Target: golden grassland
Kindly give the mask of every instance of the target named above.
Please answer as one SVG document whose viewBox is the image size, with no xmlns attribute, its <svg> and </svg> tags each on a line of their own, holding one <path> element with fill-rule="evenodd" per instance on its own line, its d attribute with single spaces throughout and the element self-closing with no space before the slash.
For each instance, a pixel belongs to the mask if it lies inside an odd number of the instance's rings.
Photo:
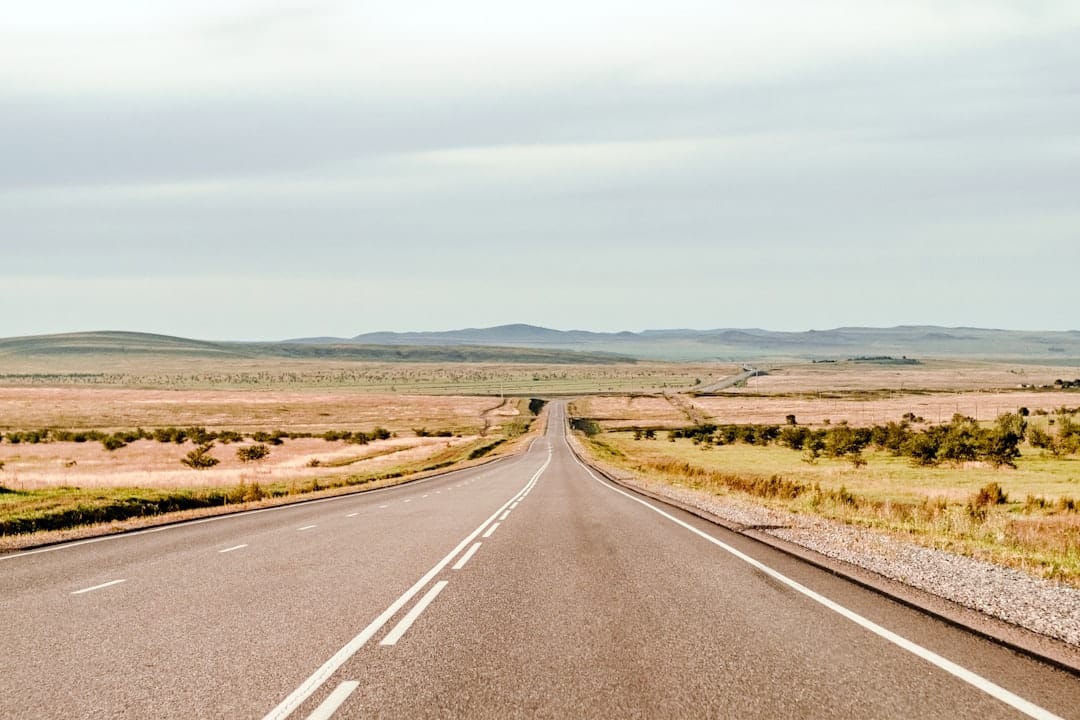
<svg viewBox="0 0 1080 720">
<path fill-rule="evenodd" d="M 476 434 L 485 426 L 485 415 L 504 404 L 500 398 L 395 394 L 363 394 L 294 390 L 241 391 L 227 390 L 174 390 L 84 387 L 0 387 L 0 431 L 44 428 L 113 430 L 134 428 L 203 426 L 210 429 L 316 431 L 343 428 L 368 431 L 377 425 L 401 433 L 420 427 Z"/>
<path fill-rule="evenodd" d="M 947 422 L 956 412 L 984 422 L 1026 406 L 1031 412 L 1042 411 L 1050 413 L 1061 406 L 1080 407 L 1080 393 L 1064 391 L 985 390 L 964 392 L 907 393 L 881 396 L 852 395 L 842 394 L 838 397 L 749 395 L 737 393 L 697 397 L 682 395 L 677 397 L 629 395 L 594 396 L 575 401 L 581 416 L 591 418 L 607 429 L 646 426 L 661 428 L 681 426 L 698 419 L 719 423 L 784 424 L 788 414 L 794 414 L 800 424 L 813 426 L 844 421 L 854 426 L 866 426 L 901 420 L 906 413 L 912 413 L 932 423 Z"/>
<path fill-rule="evenodd" d="M 845 361 L 833 363 L 795 363 L 777 367 L 766 363 L 759 366 L 769 374 L 750 379 L 744 386 L 726 392 L 749 394 L 782 395 L 852 394 L 913 391 L 926 392 L 963 392 L 994 389 L 1018 389 L 1022 385 L 1037 386 L 1052 385 L 1055 379 L 1080 377 L 1080 367 L 1028 363 L 966 360 L 931 359 L 908 365 L 891 364 L 887 362 Z"/>
<path fill-rule="evenodd" d="M 4 430 L 39 428 L 91 430 L 200 426 L 210 431 L 230 430 L 248 434 L 242 442 L 215 442 L 209 453 L 220 462 L 202 471 L 185 467 L 180 460 L 195 447 L 191 441 L 180 443 L 137 440 L 110 451 L 100 442 L 12 442 L 9 437 L 0 444 L 0 536 L 118 521 L 163 513 L 216 511 L 243 503 L 275 502 L 337 488 L 377 487 L 453 466 L 465 466 L 512 450 L 534 423 L 528 400 L 475 397 L 328 394 L 304 392 L 173 391 L 63 387 L 0 389 L 0 416 L 5 418 Z M 282 429 L 288 432 L 318 433 L 327 429 L 370 432 L 376 426 L 390 430 L 393 436 L 362 445 L 313 437 L 283 438 L 262 461 L 243 463 L 236 451 L 253 444 L 249 433 Z"/>
<path fill-rule="evenodd" d="M 585 439 L 585 446 L 595 457 L 623 469 L 719 495 L 732 495 L 797 513 L 812 514 L 904 535 L 926 545 L 943 548 L 1019 568 L 1040 576 L 1059 579 L 1080 588 L 1080 515 L 1064 503 L 1080 503 L 1080 456 L 1056 458 L 1025 445 L 1015 468 L 994 468 L 973 462 L 963 466 L 915 467 L 908 460 L 881 452 L 866 452 L 866 466 L 855 468 L 850 461 L 821 458 L 809 465 L 800 453 L 781 446 L 724 445 L 720 447 L 696 445 L 689 439 L 667 440 L 663 432 L 657 440 L 635 440 L 632 432 L 616 431 Z M 981 505 L 976 501 L 981 487 L 997 482 L 1008 498 L 1004 504 Z"/>
<path fill-rule="evenodd" d="M 47 358 L 0 358 L 0 387 L 84 387 L 151 388 L 177 390 L 325 390 L 373 393 L 476 395 L 581 394 L 611 392 L 655 392 L 670 388 L 685 388 L 738 372 L 737 366 L 720 363 L 676 363 L 654 362 L 599 364 L 459 363 L 421 363 L 320 360 L 204 358 L 156 356 L 98 356 L 60 355 Z"/>
</svg>

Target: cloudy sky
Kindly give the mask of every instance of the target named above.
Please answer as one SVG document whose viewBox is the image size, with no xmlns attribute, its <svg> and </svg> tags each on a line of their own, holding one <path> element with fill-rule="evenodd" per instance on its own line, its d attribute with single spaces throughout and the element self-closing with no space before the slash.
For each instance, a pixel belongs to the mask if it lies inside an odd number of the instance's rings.
<svg viewBox="0 0 1080 720">
<path fill-rule="evenodd" d="M 5 8 L 0 37 L 0 336 L 98 329 L 140 330 L 215 339 L 267 339 L 526 322 L 567 329 L 762 327 L 795 330 L 853 325 L 933 324 L 1080 330 L 1080 4 L 1072 0 L 819 0 L 511 3 L 492 0 L 347 2 L 40 0 Z"/>
</svg>

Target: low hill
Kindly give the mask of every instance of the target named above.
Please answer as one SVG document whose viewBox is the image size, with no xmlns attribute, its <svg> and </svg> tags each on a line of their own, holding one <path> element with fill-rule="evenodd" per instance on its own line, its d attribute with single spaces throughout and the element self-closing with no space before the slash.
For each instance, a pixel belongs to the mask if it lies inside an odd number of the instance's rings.
<svg viewBox="0 0 1080 720">
<path fill-rule="evenodd" d="M 343 343 L 377 343 L 381 345 L 436 346 L 500 346 L 612 353 L 645 359 L 746 361 L 760 359 L 843 359 L 866 356 L 904 356 L 1023 360 L 1066 365 L 1080 362 L 1080 331 L 1023 331 L 971 328 L 948 328 L 932 326 L 901 326 L 889 328 L 846 327 L 820 331 L 790 332 L 726 328 L 707 330 L 676 329 L 635 332 L 604 333 L 574 330 L 562 331 L 528 325 L 516 324 L 485 328 L 473 328 L 441 332 L 371 333 L 335 341 Z"/>
<path fill-rule="evenodd" d="M 277 358 L 290 359 L 333 359 L 347 361 L 460 363 L 473 362 L 567 364 L 633 362 L 631 358 L 605 353 L 546 348 L 423 344 L 418 346 L 400 344 L 384 345 L 350 342 L 263 342 L 259 343 L 215 342 L 143 333 L 102 331 L 0 339 L 0 362 L 5 358 L 17 359 L 83 356 L 130 357 L 253 359 Z"/>
</svg>

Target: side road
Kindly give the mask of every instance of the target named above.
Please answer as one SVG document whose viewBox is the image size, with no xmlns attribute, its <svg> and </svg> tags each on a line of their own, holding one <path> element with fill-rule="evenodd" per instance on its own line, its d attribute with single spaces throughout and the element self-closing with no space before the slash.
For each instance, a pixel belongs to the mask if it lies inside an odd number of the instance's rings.
<svg viewBox="0 0 1080 720">
<path fill-rule="evenodd" d="M 675 506 L 812 563 L 942 619 L 1080 674 L 1080 590 L 1052 581 L 1035 578 L 1016 570 L 908 542 L 893 536 L 824 519 L 798 515 L 645 478 L 591 458 L 572 431 L 566 436 L 579 459 L 611 480 L 630 489 Z"/>
</svg>

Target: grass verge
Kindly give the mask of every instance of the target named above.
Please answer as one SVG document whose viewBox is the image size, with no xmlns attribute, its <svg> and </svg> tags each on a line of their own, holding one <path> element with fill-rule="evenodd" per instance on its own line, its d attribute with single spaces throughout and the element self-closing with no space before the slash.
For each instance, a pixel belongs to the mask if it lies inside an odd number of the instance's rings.
<svg viewBox="0 0 1080 720">
<path fill-rule="evenodd" d="M 606 433 L 590 437 L 579 433 L 582 447 L 603 464 L 715 495 L 727 495 L 800 514 L 809 514 L 901 535 L 918 543 L 995 562 L 1080 587 L 1080 517 L 1073 498 L 1066 493 L 1080 476 L 1080 459 L 1053 460 L 1029 451 L 1020 461 L 1017 469 L 950 467 L 917 469 L 884 453 L 869 454 L 865 468 L 852 468 L 849 462 L 824 460 L 812 465 L 802 462 L 799 455 L 785 448 L 735 445 L 704 450 L 688 441 L 634 441 L 631 433 Z"/>
</svg>

